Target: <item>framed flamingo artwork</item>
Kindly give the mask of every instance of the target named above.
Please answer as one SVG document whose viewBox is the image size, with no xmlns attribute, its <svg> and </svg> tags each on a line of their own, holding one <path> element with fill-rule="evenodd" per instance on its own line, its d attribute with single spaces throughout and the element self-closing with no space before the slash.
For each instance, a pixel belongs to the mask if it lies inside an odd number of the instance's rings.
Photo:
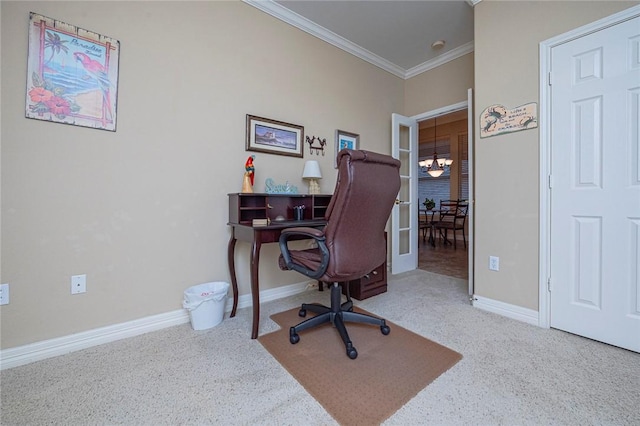
<svg viewBox="0 0 640 426">
<path fill-rule="evenodd" d="M 116 131 L 116 117 L 119 53 L 120 44 L 118 40 L 73 26 L 32 12 L 30 15 L 26 99 L 26 117 L 34 119 L 112 131 Z"/>
</svg>

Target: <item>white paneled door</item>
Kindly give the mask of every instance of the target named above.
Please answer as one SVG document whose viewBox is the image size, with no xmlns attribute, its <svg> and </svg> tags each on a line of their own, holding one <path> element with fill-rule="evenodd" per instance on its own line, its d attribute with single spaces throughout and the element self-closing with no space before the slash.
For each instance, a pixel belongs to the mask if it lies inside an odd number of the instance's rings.
<svg viewBox="0 0 640 426">
<path fill-rule="evenodd" d="M 418 234 L 417 170 L 418 154 L 418 143 L 417 139 L 418 129 L 416 119 L 393 113 L 392 118 L 392 156 L 401 162 L 400 172 L 401 186 L 396 203 L 392 211 L 392 262 L 391 269 L 392 275 L 416 269 L 418 264 L 418 250 L 417 246 Z"/>
<path fill-rule="evenodd" d="M 640 18 L 637 17 L 557 46 L 551 52 L 551 126 L 550 287 L 550 326 L 624 348 L 640 352 L 640 152 L 639 148 L 640 88 Z"/>
</svg>

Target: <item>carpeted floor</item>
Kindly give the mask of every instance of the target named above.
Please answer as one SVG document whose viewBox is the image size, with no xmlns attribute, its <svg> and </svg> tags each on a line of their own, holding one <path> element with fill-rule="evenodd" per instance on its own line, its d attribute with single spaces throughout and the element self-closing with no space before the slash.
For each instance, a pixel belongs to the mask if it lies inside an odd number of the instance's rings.
<svg viewBox="0 0 640 426">
<path fill-rule="evenodd" d="M 271 355 L 258 341 L 250 339 L 251 308 L 244 308 L 232 319 L 227 318 L 213 329 L 195 332 L 186 324 L 0 372 L 1 425 L 219 425 L 332 425 L 337 423 L 323 408 Z M 425 388 L 384 422 L 387 425 L 640 425 L 640 355 L 559 331 L 543 329 L 473 308 L 467 302 L 466 281 L 418 270 L 390 277 L 388 292 L 356 304 L 362 308 L 380 315 L 405 328 L 465 355 L 463 359 Z M 326 302 L 327 292 L 308 291 L 302 294 L 263 304 L 260 335 L 279 328 L 268 316 L 310 301 Z"/>
</svg>

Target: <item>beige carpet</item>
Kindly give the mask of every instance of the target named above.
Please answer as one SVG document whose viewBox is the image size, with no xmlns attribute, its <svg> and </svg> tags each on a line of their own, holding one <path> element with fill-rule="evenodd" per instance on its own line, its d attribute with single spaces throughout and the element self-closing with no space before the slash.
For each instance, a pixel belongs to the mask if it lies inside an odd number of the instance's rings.
<svg viewBox="0 0 640 426">
<path fill-rule="evenodd" d="M 282 425 L 333 426 L 338 424 L 321 404 L 256 340 L 251 340 L 252 308 L 246 306 L 214 328 L 195 332 L 188 323 L 0 371 L 0 424 L 8 426 L 85 426 L 89 425 L 162 426 L 277 426 Z M 469 306 L 466 281 L 418 270 L 390 276 L 387 292 L 355 304 L 418 334 L 440 343 L 464 355 L 463 359 L 419 392 L 384 422 L 383 426 L 570 425 L 639 426 L 640 421 L 640 355 L 553 329 L 544 329 Z M 327 292 L 308 291 L 261 304 L 260 335 L 279 329 L 269 316 L 293 308 L 304 302 L 327 303 Z M 324 348 L 334 361 L 353 366 L 365 359 L 364 341 L 355 340 L 360 356 L 354 362 L 348 359 L 342 349 Z M 375 332 L 375 339 L 390 339 L 399 328 L 395 326 L 388 337 Z"/>
<path fill-rule="evenodd" d="M 280 326 L 280 330 L 261 336 L 257 339 L 341 425 L 368 425 L 381 423 L 405 404 L 421 390 L 462 358 L 460 354 L 390 322 L 391 334 L 383 336 L 379 327 L 370 325 L 347 323 L 347 328 L 354 346 L 359 354 L 355 360 L 348 359 L 341 337 L 330 323 L 300 333 L 300 342 L 293 346 L 289 341 L 289 327 L 301 321 L 296 308 L 270 316 Z M 359 312 L 368 312 L 355 308 Z"/>
</svg>

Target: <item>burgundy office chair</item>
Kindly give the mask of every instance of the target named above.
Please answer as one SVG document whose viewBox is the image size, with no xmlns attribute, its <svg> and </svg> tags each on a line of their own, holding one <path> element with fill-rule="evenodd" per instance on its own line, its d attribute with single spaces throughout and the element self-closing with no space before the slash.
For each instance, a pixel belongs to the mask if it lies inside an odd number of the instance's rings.
<svg viewBox="0 0 640 426">
<path fill-rule="evenodd" d="M 387 335 L 390 331 L 384 320 L 373 316 L 353 312 L 353 304 L 349 294 L 348 281 L 361 278 L 386 261 L 385 227 L 400 188 L 399 161 L 385 155 L 361 150 L 357 151 L 344 149 L 338 155 L 339 167 L 336 188 L 326 212 L 327 225 L 322 229 L 298 227 L 283 230 L 279 241 L 281 252 L 279 263 L 281 269 L 294 270 L 319 281 L 331 283 L 331 307 L 315 304 L 303 304 L 298 315 L 305 318 L 307 310 L 318 314 L 290 328 L 290 342 L 295 345 L 300 339 L 299 332 L 330 321 L 338 331 L 345 345 L 347 355 L 352 359 L 357 358 L 357 352 L 349 338 L 345 325 L 346 321 L 372 324 L 380 326 L 382 334 Z M 290 250 L 287 243 L 290 239 L 312 238 L 317 242 L 317 248 L 302 250 Z M 341 285 L 343 285 L 348 299 L 342 304 Z"/>
</svg>

